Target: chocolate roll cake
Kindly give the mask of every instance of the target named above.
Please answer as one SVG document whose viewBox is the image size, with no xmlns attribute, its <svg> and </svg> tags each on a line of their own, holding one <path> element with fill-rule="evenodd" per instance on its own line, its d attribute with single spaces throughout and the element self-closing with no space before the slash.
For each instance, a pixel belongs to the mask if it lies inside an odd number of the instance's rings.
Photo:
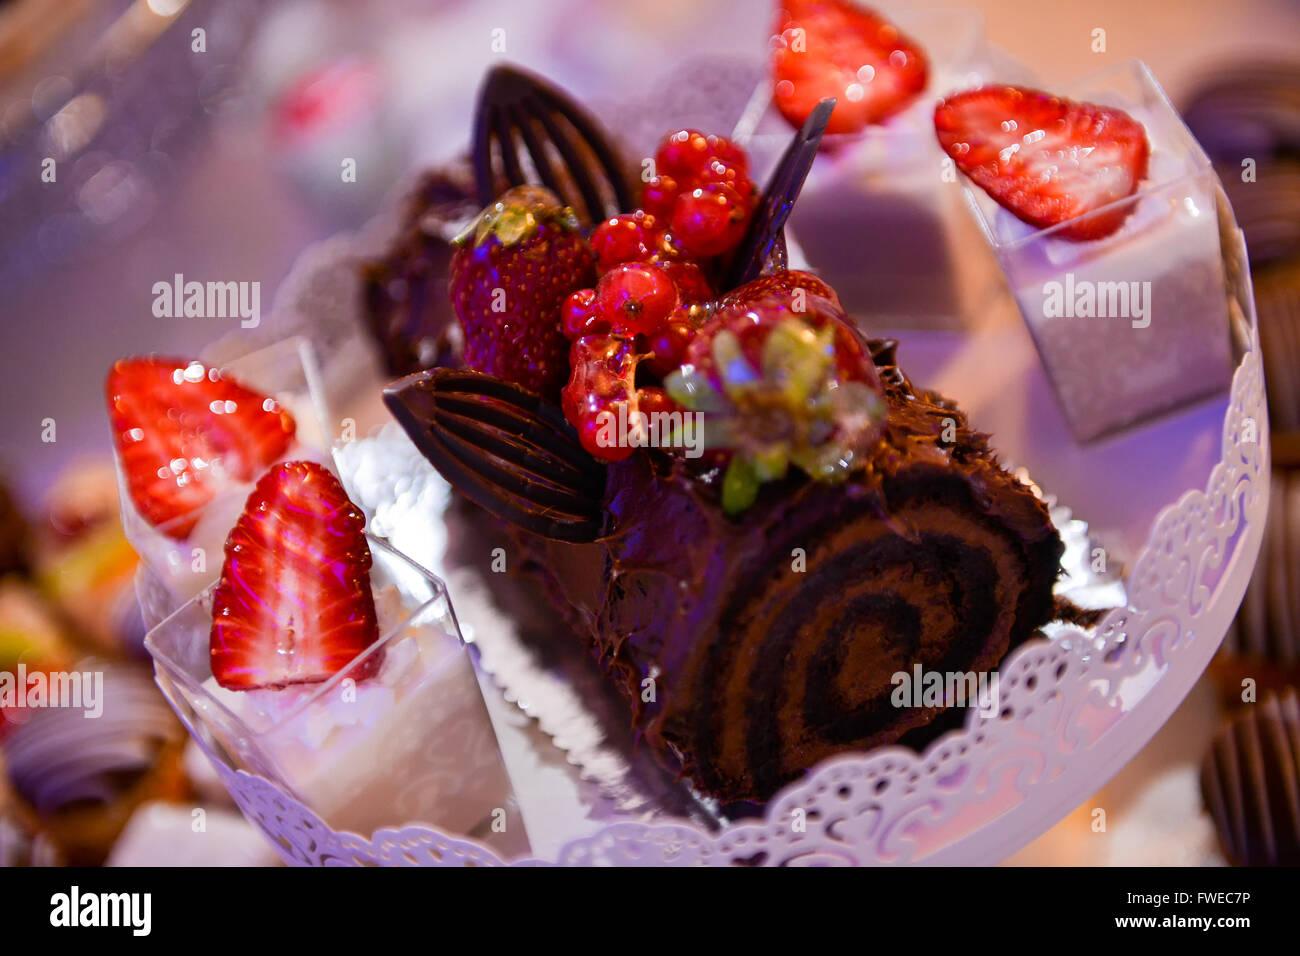
<svg viewBox="0 0 1300 956">
<path fill-rule="evenodd" d="M 392 375 L 403 375 L 443 363 L 453 349 L 447 334 L 456 327 L 449 296 L 447 271 L 452 252 L 451 239 L 462 224 L 480 209 L 473 197 L 474 182 L 467 167 L 452 165 L 429 172 L 421 180 L 407 204 L 397 240 L 385 256 L 363 267 L 363 295 L 367 329 L 376 343 L 386 370 Z"/>
<path fill-rule="evenodd" d="M 935 394 L 915 390 L 893 364 L 892 348 L 873 342 L 886 381 L 887 425 L 863 467 L 842 484 L 828 485 L 795 477 L 768 486 L 738 521 L 721 507 L 721 471 L 652 450 L 608 466 L 592 541 L 570 541 L 528 528 L 556 518 L 541 505 L 533 523 L 520 514 L 506 524 L 527 572 L 541 581 L 554 603 L 623 693 L 646 741 L 703 792 L 727 801 L 762 800 L 830 754 L 886 745 L 940 717 L 945 706 L 894 707 L 895 673 L 922 671 L 987 673 L 1053 615 L 1053 593 L 1063 547 L 1041 500 L 1000 466 L 984 435 L 970 429 L 963 413 Z M 460 415 L 465 398 L 440 391 L 448 373 L 413 376 L 389 390 L 389 404 L 409 433 L 457 488 L 492 506 L 483 483 L 447 464 L 445 446 L 437 446 L 439 400 Z M 535 452 L 537 445 L 527 425 L 510 426 L 500 417 L 497 437 Z M 577 461 L 582 449 L 573 443 L 561 456 Z"/>
<path fill-rule="evenodd" d="M 665 764 L 723 803 L 762 801 L 830 755 L 874 748 L 951 725 L 942 715 L 977 701 L 903 694 L 898 675 L 987 678 L 1007 653 L 1054 616 L 1053 591 L 1063 547 L 1043 502 L 1008 472 L 955 404 L 915 388 L 897 368 L 891 342 L 864 340 L 829 287 L 813 274 L 773 268 L 772 254 L 831 112 L 828 99 L 795 137 L 761 197 L 748 178 L 744 152 L 723 138 L 686 129 L 669 135 L 655 157 L 661 175 L 644 186 L 641 207 L 583 230 L 572 210 L 544 188 L 502 192 L 450 246 L 445 281 L 459 327 L 441 335 L 452 347 L 385 392 L 385 401 L 406 432 L 455 489 L 494 516 L 515 543 L 509 566 L 534 578 L 625 699 L 633 726 Z M 527 356 L 558 353 L 569 359 L 560 402 L 529 389 L 539 374 Z M 456 332 L 478 343 L 475 362 L 455 354 Z M 371 300 L 372 318 L 391 316 L 390 301 Z M 391 262 L 411 247 L 409 227 Z"/>
</svg>

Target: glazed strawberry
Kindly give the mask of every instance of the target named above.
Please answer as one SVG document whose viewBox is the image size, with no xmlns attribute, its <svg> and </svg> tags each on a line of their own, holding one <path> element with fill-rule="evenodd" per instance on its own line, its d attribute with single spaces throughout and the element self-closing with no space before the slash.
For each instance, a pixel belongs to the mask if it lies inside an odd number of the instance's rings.
<svg viewBox="0 0 1300 956">
<path fill-rule="evenodd" d="M 808 293 L 802 310 L 793 309 L 793 295 L 775 294 L 721 308 L 689 341 L 681 367 L 665 378 L 665 392 L 685 409 L 704 413 L 703 434 L 705 450 L 727 454 L 727 465 L 721 491 L 723 509 L 733 516 L 752 506 L 762 484 L 784 478 L 792 464 L 817 481 L 838 481 L 860 466 L 881 433 L 886 408 L 874 362 L 834 301 Z"/>
<path fill-rule="evenodd" d="M 595 257 L 572 211 L 547 190 L 532 185 L 512 188 L 484 211 L 457 241 L 450 268 L 449 286 L 453 305 L 465 334 L 464 359 L 470 368 L 507 379 L 548 398 L 556 398 L 568 375 L 567 359 L 568 343 L 561 330 L 560 307 L 571 292 L 595 285 Z"/>
<path fill-rule="evenodd" d="M 198 518 L 197 512 L 228 485 L 250 481 L 288 450 L 296 430 L 294 419 L 274 399 L 242 385 L 223 370 L 190 360 L 152 357 L 121 359 L 112 368 L 106 382 L 109 415 L 129 497 L 145 519 L 174 539 L 186 539 Z"/>
<path fill-rule="evenodd" d="M 213 595 L 213 623 L 210 636 L 210 660 L 213 676 L 222 687 L 235 691 L 324 681 L 339 672 L 379 637 L 370 579 L 371 556 L 364 534 L 365 518 L 348 498 L 336 477 L 316 462 L 295 461 L 276 464 L 258 481 L 225 545 L 225 563 Z M 377 671 L 380 656 L 374 653 L 348 675 L 360 679 Z"/>
<path fill-rule="evenodd" d="M 701 327 L 687 348 L 684 361 L 706 374 L 717 385 L 722 385 L 722 372 L 718 369 L 714 343 L 719 333 L 725 331 L 734 336 L 750 366 L 759 367 L 762 363 L 762 351 L 773 329 L 787 318 L 796 318 L 814 331 L 831 330 L 837 376 L 843 380 L 861 382 L 876 390 L 881 388 L 877 369 L 859 335 L 837 301 L 810 292 L 803 298 L 802 309 L 797 308 L 793 293 L 775 293 L 723 306 Z"/>
<path fill-rule="evenodd" d="M 1046 228 L 1084 216 L 1058 232 L 1061 237 L 1078 241 L 1101 238 L 1116 232 L 1131 210 L 1131 205 L 1090 216 L 1086 215 L 1132 195 L 1147 173 L 1149 146 L 1143 125 L 1121 110 L 1054 97 L 1038 90 L 1007 86 L 989 86 L 950 96 L 936 107 L 934 119 L 939 142 L 957 166 L 996 201 L 1029 225 Z"/>
<path fill-rule="evenodd" d="M 876 13 L 846 0 L 780 0 L 773 67 L 775 105 L 791 125 L 800 127 L 823 98 L 835 97 L 837 101 L 825 133 L 829 134 L 855 133 L 904 109 L 927 86 L 928 62 L 917 44 Z"/>
<path fill-rule="evenodd" d="M 794 302 L 793 291 L 801 288 L 808 295 L 816 296 L 829 300 L 838 308 L 842 308 L 837 295 L 827 283 L 811 273 L 800 270 L 783 270 L 757 278 L 734 289 L 722 296 L 720 304 L 724 306 L 755 301 L 769 296 L 788 297 Z"/>
</svg>

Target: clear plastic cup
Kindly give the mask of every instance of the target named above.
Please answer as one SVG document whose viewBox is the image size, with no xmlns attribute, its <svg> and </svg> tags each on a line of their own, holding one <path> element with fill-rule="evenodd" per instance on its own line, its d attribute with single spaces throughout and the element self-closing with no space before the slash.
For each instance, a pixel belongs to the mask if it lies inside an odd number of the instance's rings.
<svg viewBox="0 0 1300 956">
<path fill-rule="evenodd" d="M 904 110 L 859 132 L 826 136 L 788 223 L 809 263 L 836 291 L 848 311 L 874 330 L 901 327 L 955 327 L 967 311 L 970 283 L 961 271 L 971 258 L 963 254 L 962 243 L 979 238 L 963 208 L 962 192 L 935 137 L 932 114 L 937 101 L 949 92 L 986 83 L 994 71 L 980 13 L 969 10 L 884 10 L 885 15 L 921 47 L 929 62 L 928 86 Z M 793 131 L 773 106 L 761 116 L 747 145 L 760 187 L 788 144 Z"/>
<path fill-rule="evenodd" d="M 327 682 L 276 689 L 232 691 L 219 687 L 211 672 L 209 650 L 214 586 L 206 589 L 147 634 L 145 645 L 153 658 L 158 683 L 181 718 L 209 752 L 233 768 L 266 778 L 308 807 L 333 829 L 371 835 L 375 830 L 421 824 L 484 841 L 503 857 L 528 852 L 528 841 L 516 799 L 471 661 L 444 584 L 379 538 L 367 535 L 373 559 L 371 578 L 382 636 Z M 383 655 L 378 673 L 355 680 L 359 667 L 377 655 Z"/>
<path fill-rule="evenodd" d="M 1043 230 L 1027 225 L 1002 208 L 980 188 L 967 180 L 966 197 L 982 232 L 992 248 L 1033 338 L 1074 436 L 1084 442 L 1226 388 L 1232 373 L 1229 318 L 1217 203 L 1218 182 L 1209 161 L 1143 62 L 1132 59 L 1050 92 L 1070 98 L 1122 109 L 1144 124 L 1151 150 L 1148 177 L 1133 195 L 1089 214 Z M 1070 241 L 1060 233 L 1087 218 L 1109 214 L 1119 208 L 1130 213 L 1116 234 L 1098 240 Z"/>
</svg>

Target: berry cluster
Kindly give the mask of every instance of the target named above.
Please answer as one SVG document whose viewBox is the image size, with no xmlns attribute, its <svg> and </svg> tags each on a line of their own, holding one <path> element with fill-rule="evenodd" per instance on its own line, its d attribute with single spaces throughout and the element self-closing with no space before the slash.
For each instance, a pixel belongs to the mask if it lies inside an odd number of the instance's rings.
<svg viewBox="0 0 1300 956">
<path fill-rule="evenodd" d="M 655 156 L 656 176 L 645 185 L 643 199 L 644 210 L 668 223 L 674 236 L 688 254 L 701 258 L 719 256 L 733 249 L 742 239 L 755 205 L 757 193 L 748 175 L 748 162 L 743 150 L 722 137 L 706 135 L 695 130 L 681 130 L 667 136 Z"/>
<path fill-rule="evenodd" d="M 645 186 L 642 207 L 599 223 L 589 237 L 599 276 L 595 287 L 576 290 L 565 299 L 560 310 L 560 328 L 573 343 L 570 354 L 570 380 L 563 392 L 563 409 L 593 455 L 609 462 L 624 459 L 631 449 L 605 447 L 596 443 L 597 417 L 606 411 L 668 410 L 676 406 L 656 387 L 636 388 L 637 369 L 660 380 L 679 366 L 696 331 L 714 307 L 715 293 L 709 278 L 713 259 L 732 251 L 742 239 L 755 205 L 755 189 L 748 177 L 748 161 L 742 149 L 722 138 L 684 129 L 667 137 L 655 156 L 659 175 Z"/>
</svg>

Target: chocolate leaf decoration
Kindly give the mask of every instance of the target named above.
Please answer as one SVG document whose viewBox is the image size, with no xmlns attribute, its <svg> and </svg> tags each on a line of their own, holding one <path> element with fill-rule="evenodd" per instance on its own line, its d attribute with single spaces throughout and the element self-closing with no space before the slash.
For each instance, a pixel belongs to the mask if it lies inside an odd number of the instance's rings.
<svg viewBox="0 0 1300 956">
<path fill-rule="evenodd" d="M 384 390 L 384 402 L 419 449 L 453 487 L 497 517 L 526 530 L 558 540 L 578 542 L 592 541 L 601 533 L 605 469 L 584 450 L 559 410 L 534 394 L 500 378 L 471 370 L 440 368 L 403 378 Z"/>
<path fill-rule="evenodd" d="M 472 133 L 472 159 L 479 203 L 486 207 L 501 192 L 501 186 L 544 185 L 577 210 L 579 197 L 586 209 L 585 220 L 591 224 L 633 208 L 633 197 L 620 157 L 598 122 L 566 93 L 538 76 L 512 66 L 500 65 L 488 71 L 479 93 Z M 526 155 L 531 171 L 520 160 Z"/>
<path fill-rule="evenodd" d="M 759 277 L 770 257 L 784 244 L 783 229 L 813 162 L 836 101 L 834 97 L 821 100 L 795 135 L 770 178 L 756 208 L 745 236 L 741 242 L 727 272 L 722 288 L 728 290 Z"/>
</svg>

